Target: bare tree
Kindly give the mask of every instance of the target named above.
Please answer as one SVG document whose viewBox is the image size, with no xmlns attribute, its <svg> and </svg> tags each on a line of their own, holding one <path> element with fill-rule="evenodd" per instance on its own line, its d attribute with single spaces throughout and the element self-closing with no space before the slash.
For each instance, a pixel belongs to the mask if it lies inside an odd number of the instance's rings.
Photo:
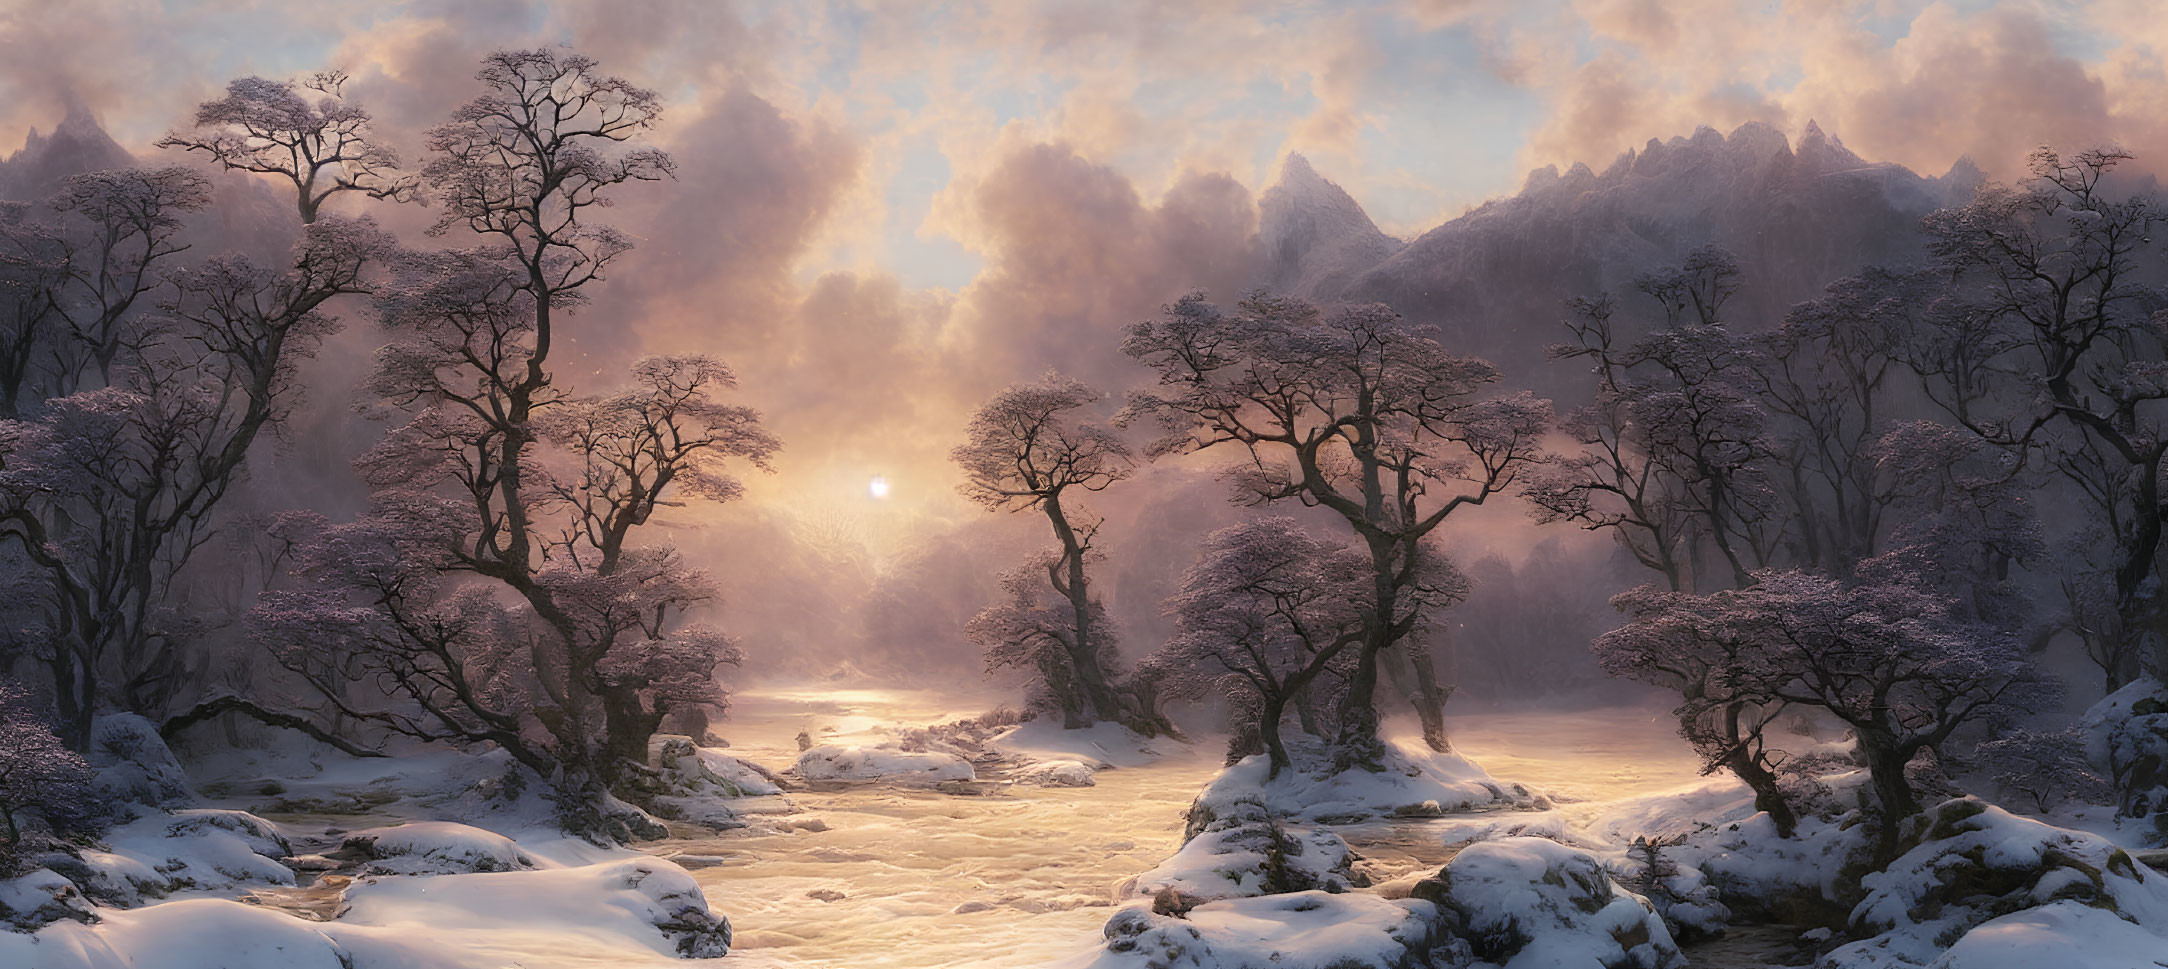
<svg viewBox="0 0 2168 969">
<path fill-rule="evenodd" d="M 2159 410 L 2168 398 L 2168 346 L 2154 317 L 2163 300 L 2143 273 L 2161 211 L 2153 194 L 2118 194 L 2109 183 L 2110 172 L 2131 157 L 2119 149 L 2093 149 L 2068 158 L 2044 147 L 2031 157 L 2032 180 L 2018 188 L 1986 186 L 1965 206 L 1934 213 L 1925 222 L 1932 254 L 1957 285 L 1936 317 L 1938 331 L 1914 357 L 1929 394 L 1959 422 L 1992 444 L 2038 457 L 2086 497 L 2093 510 L 2092 533 L 2110 554 L 2101 591 L 2074 594 L 2072 618 L 2095 644 L 2089 651 L 2114 686 L 2132 673 L 2132 657 L 2151 655 L 2155 666 L 2168 665 L 2168 601 L 2163 601 L 2158 562 L 2163 516 L 2160 476 L 2168 438 Z"/>
<path fill-rule="evenodd" d="M 301 222 L 315 223 L 322 205 L 337 193 L 358 191 L 373 198 L 406 201 L 417 199 L 418 178 L 400 172 L 398 154 L 372 136 L 370 113 L 342 96 L 347 74 L 337 70 L 314 73 L 297 84 L 250 76 L 230 81 L 225 97 L 199 105 L 192 129 L 168 133 L 157 146 L 203 152 L 226 169 L 280 176 L 293 184 Z"/>
<path fill-rule="evenodd" d="M 295 368 L 337 325 L 323 307 L 337 296 L 366 291 L 365 270 L 391 247 L 391 239 L 367 221 L 327 220 L 309 228 L 286 269 L 263 268 L 242 257 L 221 257 L 170 276 L 175 293 L 161 304 L 160 323 L 115 366 L 111 384 L 44 401 L 34 421 L 11 423 L 0 488 L 0 539 L 10 539 L 50 587 L 51 646 L 44 655 L 55 681 L 65 740 L 80 749 L 87 744 L 92 716 L 107 701 L 157 716 L 175 691 L 183 624 L 165 612 L 167 589 L 214 528 L 213 514 L 243 469 L 250 449 L 263 429 L 278 422 L 297 389 Z"/>
</svg>

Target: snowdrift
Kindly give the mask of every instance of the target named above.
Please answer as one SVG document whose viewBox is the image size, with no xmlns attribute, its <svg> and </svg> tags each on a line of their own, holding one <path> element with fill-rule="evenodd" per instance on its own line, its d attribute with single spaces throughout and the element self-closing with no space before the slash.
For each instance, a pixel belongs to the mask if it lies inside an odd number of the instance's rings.
<svg viewBox="0 0 2168 969">
<path fill-rule="evenodd" d="M 976 772 L 969 762 L 957 755 L 935 751 L 912 752 L 893 747 L 832 744 L 815 745 L 802 753 L 795 765 L 798 776 L 809 781 L 875 781 L 911 785 L 932 785 L 947 782 L 976 780 Z"/>
<path fill-rule="evenodd" d="M 1191 814 L 1190 829 L 1192 835 L 1239 801 L 1257 801 L 1277 817 L 1331 824 L 1348 823 L 1374 817 L 1438 816 L 1449 813 L 1511 808 L 1548 808 L 1548 801 L 1519 785 L 1497 781 L 1476 763 L 1457 753 L 1432 751 L 1396 741 L 1388 743 L 1382 769 L 1374 772 L 1360 769 L 1333 772 L 1326 747 L 1306 738 L 1288 744 L 1293 766 L 1268 780 L 1269 764 L 1263 755 L 1251 755 L 1224 771 L 1200 794 Z"/>
</svg>

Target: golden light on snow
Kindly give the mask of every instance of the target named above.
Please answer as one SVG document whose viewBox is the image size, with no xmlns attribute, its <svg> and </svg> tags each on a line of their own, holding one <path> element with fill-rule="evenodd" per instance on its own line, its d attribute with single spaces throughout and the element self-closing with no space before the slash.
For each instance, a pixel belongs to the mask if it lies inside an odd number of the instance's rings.
<svg viewBox="0 0 2168 969">
<path fill-rule="evenodd" d="M 889 483 L 885 477 L 876 475 L 868 483 L 868 495 L 875 499 L 882 499 L 888 497 L 890 490 Z"/>
</svg>

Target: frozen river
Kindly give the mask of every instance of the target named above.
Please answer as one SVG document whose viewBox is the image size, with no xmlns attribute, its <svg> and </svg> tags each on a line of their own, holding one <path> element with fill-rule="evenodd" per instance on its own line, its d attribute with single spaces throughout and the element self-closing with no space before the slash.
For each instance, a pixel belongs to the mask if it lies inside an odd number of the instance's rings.
<svg viewBox="0 0 2168 969">
<path fill-rule="evenodd" d="M 1172 754 L 1148 766 L 1104 770 L 1090 788 L 1014 788 L 984 797 L 880 788 L 792 792 L 798 814 L 764 821 L 751 830 L 649 846 L 656 853 L 719 856 L 724 862 L 694 872 L 716 909 L 730 917 L 739 941 L 726 961 L 739 966 L 802 969 L 881 969 L 897 967 L 1016 969 L 1072 963 L 1094 951 L 1120 882 L 1157 864 L 1177 848 L 1190 800 L 1219 767 L 1219 745 L 1209 740 L 1194 750 L 1170 743 Z M 1609 708 L 1569 714 L 1462 714 L 1451 721 L 1459 747 L 1500 777 L 1588 802 L 1667 790 L 1697 782 L 1696 765 L 1661 711 Z M 808 690 L 740 695 L 723 730 L 737 755 L 777 769 L 795 761 L 797 732 L 831 726 L 846 734 L 880 723 L 926 723 L 972 715 L 979 707 L 919 693 Z M 1360 840 L 1376 839 L 1373 856 L 1432 864 L 1421 821 L 1361 831 Z"/>
</svg>

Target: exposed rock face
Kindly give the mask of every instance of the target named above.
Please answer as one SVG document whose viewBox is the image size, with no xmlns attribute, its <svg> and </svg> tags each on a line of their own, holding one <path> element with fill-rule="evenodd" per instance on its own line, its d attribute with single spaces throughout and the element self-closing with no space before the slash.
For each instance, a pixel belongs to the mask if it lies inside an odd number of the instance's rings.
<svg viewBox="0 0 2168 969">
<path fill-rule="evenodd" d="M 0 879 L 0 928 L 29 933 L 63 919 L 86 923 L 96 922 L 98 918 L 91 904 L 69 879 L 51 870 L 40 868 L 11 879 Z"/>
<path fill-rule="evenodd" d="M 2113 929 L 2137 928 L 2152 934 L 2156 953 L 2168 950 L 2168 876 L 2145 866 L 2103 838 L 2020 818 L 1971 797 L 1949 800 L 1913 820 L 1904 842 L 1912 847 L 1883 870 L 1861 878 L 1869 893 L 1852 911 L 1847 933 L 1856 940 L 1830 953 L 1826 961 L 1838 967 L 1924 964 L 1934 962 L 1975 932 L 1992 939 L 2018 923 L 2044 930 L 2059 924 L 2068 930 L 2081 924 L 2040 910 L 2076 906 L 2108 915 L 2123 924 Z M 2086 935 L 2080 931 L 2066 940 L 2073 949 L 2083 949 Z M 1977 952 L 1985 942 L 1968 947 Z"/>
<path fill-rule="evenodd" d="M 2119 814 L 2151 821 L 2159 837 L 2168 841 L 2168 687 L 2153 677 L 2143 677 L 2092 705 L 2080 723 L 2090 762 L 2112 781 L 2117 793 Z"/>
</svg>

